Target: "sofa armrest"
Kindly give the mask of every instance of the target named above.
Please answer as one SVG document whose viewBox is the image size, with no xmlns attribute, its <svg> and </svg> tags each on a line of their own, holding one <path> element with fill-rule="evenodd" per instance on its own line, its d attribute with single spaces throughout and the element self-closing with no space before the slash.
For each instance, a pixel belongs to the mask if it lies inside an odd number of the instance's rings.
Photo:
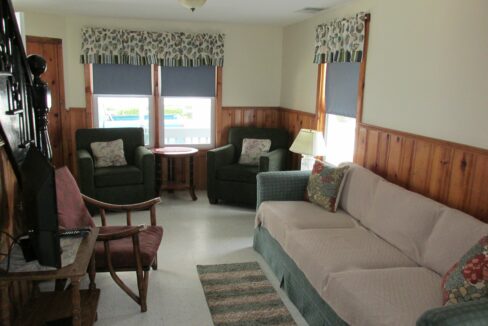
<svg viewBox="0 0 488 326">
<path fill-rule="evenodd" d="M 135 150 L 134 156 L 135 160 L 134 161 L 136 166 L 142 171 L 143 177 L 144 189 L 145 195 L 144 199 L 147 200 L 155 197 L 155 159 L 154 155 L 150 150 L 143 146 L 138 146 Z"/>
<path fill-rule="evenodd" d="M 257 209 L 262 201 L 296 201 L 303 200 L 311 171 L 282 171 L 280 172 L 274 171 L 272 172 L 265 172 L 257 174 Z"/>
<path fill-rule="evenodd" d="M 261 155 L 259 161 L 259 172 L 278 171 L 284 170 L 285 164 L 286 159 L 287 149 L 281 148 Z"/>
<path fill-rule="evenodd" d="M 425 312 L 417 321 L 416 326 L 467 326 L 488 325 L 488 299 L 481 299 L 479 300 L 450 305 L 432 309 Z"/>
<path fill-rule="evenodd" d="M 88 151 L 83 149 L 77 150 L 78 179 L 78 184 L 79 182 L 81 192 L 89 196 L 94 196 L 95 192 L 94 179 L 94 162 L 92 157 Z"/>
</svg>

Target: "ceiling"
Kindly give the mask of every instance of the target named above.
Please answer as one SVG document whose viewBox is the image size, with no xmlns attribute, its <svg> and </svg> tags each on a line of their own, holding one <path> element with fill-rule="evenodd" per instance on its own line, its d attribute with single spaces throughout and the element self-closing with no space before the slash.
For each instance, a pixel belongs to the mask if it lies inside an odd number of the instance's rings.
<svg viewBox="0 0 488 326">
<path fill-rule="evenodd" d="M 177 0 L 11 0 L 17 11 L 32 11 L 64 15 L 66 14 L 113 17 L 181 21 L 210 22 L 254 24 L 266 24 L 282 26 L 304 20 L 314 14 L 296 12 L 306 7 L 329 8 L 351 0 L 207 0 L 207 4 L 193 12 L 181 6 Z"/>
</svg>

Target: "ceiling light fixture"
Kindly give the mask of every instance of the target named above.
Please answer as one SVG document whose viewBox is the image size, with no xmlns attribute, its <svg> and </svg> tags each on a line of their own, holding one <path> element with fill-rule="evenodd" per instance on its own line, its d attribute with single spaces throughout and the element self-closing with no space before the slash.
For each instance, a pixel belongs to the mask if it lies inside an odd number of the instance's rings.
<svg viewBox="0 0 488 326">
<path fill-rule="evenodd" d="M 179 0 L 180 4 L 187 8 L 189 8 L 192 12 L 197 8 L 199 8 L 203 6 L 206 2 L 206 0 Z"/>
</svg>

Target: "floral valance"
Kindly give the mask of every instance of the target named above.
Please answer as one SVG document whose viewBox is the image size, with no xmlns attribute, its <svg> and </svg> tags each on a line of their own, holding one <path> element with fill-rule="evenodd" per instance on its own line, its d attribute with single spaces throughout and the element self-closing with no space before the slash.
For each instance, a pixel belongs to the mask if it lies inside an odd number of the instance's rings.
<svg viewBox="0 0 488 326">
<path fill-rule="evenodd" d="M 361 62 L 363 57 L 365 33 L 365 22 L 368 16 L 367 13 L 362 12 L 353 17 L 349 18 L 338 19 L 330 23 L 318 25 L 316 29 L 316 39 L 314 63 L 351 62 Z"/>
<path fill-rule="evenodd" d="M 205 66 L 223 66 L 224 58 L 224 34 L 169 32 L 132 31 L 102 28 L 87 27 L 82 29 L 81 64 L 124 64 L 141 65 L 158 64 L 162 66 L 180 66 L 184 67 Z"/>
</svg>

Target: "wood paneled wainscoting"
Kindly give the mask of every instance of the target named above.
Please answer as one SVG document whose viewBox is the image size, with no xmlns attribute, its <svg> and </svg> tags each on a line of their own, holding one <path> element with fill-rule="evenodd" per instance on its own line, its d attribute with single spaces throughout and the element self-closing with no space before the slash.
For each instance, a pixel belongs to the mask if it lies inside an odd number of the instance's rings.
<svg viewBox="0 0 488 326">
<path fill-rule="evenodd" d="M 488 223 L 488 197 L 486 193 L 486 188 L 488 184 L 488 150 L 468 146 L 407 133 L 364 124 L 359 124 L 358 129 L 358 136 L 355 157 L 355 162 L 366 167 L 390 181 L 452 207 L 461 210 Z"/>
</svg>

